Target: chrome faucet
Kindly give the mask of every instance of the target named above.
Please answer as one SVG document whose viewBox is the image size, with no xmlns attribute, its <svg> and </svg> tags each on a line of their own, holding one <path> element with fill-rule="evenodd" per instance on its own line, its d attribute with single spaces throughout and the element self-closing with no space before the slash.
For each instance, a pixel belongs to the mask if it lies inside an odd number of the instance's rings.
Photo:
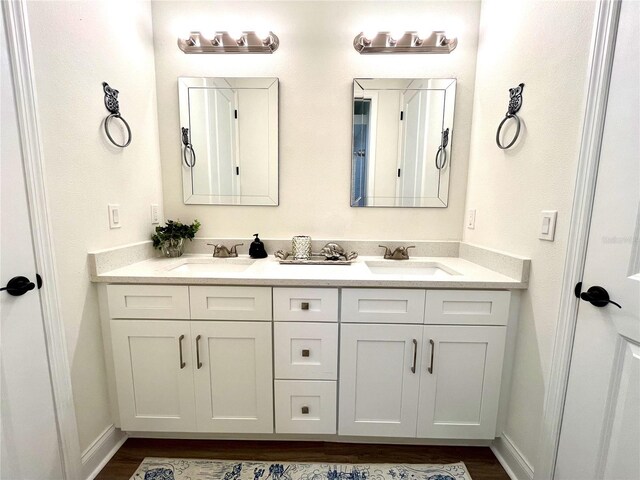
<svg viewBox="0 0 640 480">
<path fill-rule="evenodd" d="M 225 245 L 221 244 L 210 244 L 206 244 L 214 247 L 213 257 L 225 258 L 234 257 L 238 257 L 237 247 L 245 245 L 242 243 L 234 245 L 229 249 Z"/>
<path fill-rule="evenodd" d="M 384 258 L 385 259 L 401 260 L 405 260 L 409 259 L 409 255 L 408 250 L 411 248 L 415 248 L 415 246 L 406 246 L 398 247 L 392 252 L 387 246 L 379 245 L 379 247 L 385 249 Z"/>
</svg>

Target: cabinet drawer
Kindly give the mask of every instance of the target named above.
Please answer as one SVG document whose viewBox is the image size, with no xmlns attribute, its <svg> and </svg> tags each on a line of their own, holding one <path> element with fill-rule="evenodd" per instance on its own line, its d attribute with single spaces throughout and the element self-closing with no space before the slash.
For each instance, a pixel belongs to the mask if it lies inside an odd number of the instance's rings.
<svg viewBox="0 0 640 480">
<path fill-rule="evenodd" d="M 275 322 L 274 327 L 274 353 L 275 377 L 281 379 L 304 379 L 337 380 L 338 323 L 311 323 Z"/>
<path fill-rule="evenodd" d="M 149 285 L 107 285 L 108 305 L 111 318 L 148 319 L 189 319 L 189 298 L 188 287 L 184 286 Z"/>
<path fill-rule="evenodd" d="M 341 321 L 348 323 L 360 322 L 371 323 L 401 323 L 406 324 L 423 323 L 425 303 L 425 290 L 397 289 L 342 289 L 342 308 Z"/>
<path fill-rule="evenodd" d="M 337 409 L 336 386 L 336 381 L 293 381 L 275 380 L 275 401 L 276 433 L 332 434 L 336 434 L 336 413 Z"/>
<path fill-rule="evenodd" d="M 274 312 L 274 319 L 277 321 L 296 321 L 337 322 L 338 318 L 338 290 L 327 288 L 274 288 L 273 292 Z"/>
<path fill-rule="evenodd" d="M 443 290 L 427 290 L 425 323 L 429 324 L 488 325 L 506 325 L 508 320 L 510 297 L 510 292 L 506 291 Z"/>
<path fill-rule="evenodd" d="M 263 320 L 268 321 L 272 319 L 271 287 L 244 287 L 222 286 L 193 286 L 189 288 L 192 319 L 241 320 Z"/>
</svg>

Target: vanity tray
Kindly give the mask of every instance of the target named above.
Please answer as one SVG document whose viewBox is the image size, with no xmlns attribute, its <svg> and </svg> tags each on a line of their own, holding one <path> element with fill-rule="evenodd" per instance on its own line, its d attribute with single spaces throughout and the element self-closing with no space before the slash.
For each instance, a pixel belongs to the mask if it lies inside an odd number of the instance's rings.
<svg viewBox="0 0 640 480">
<path fill-rule="evenodd" d="M 278 259 L 280 264 L 305 265 L 349 265 L 355 261 L 358 255 L 356 252 L 347 253 L 338 246 L 334 247 L 333 244 L 329 244 L 323 248 L 323 252 L 316 253 L 312 253 L 310 258 L 305 260 L 298 259 L 294 259 L 292 252 L 288 252 L 280 249 L 273 254 Z"/>
</svg>

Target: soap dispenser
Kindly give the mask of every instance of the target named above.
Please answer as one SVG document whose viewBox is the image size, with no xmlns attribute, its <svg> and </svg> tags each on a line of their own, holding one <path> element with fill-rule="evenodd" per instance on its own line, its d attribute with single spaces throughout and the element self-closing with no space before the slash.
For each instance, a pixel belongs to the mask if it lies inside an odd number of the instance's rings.
<svg viewBox="0 0 640 480">
<path fill-rule="evenodd" d="M 266 258 L 268 255 L 265 249 L 264 243 L 259 239 L 258 233 L 254 234 L 256 238 L 250 245 L 249 252 L 250 258 Z"/>
</svg>

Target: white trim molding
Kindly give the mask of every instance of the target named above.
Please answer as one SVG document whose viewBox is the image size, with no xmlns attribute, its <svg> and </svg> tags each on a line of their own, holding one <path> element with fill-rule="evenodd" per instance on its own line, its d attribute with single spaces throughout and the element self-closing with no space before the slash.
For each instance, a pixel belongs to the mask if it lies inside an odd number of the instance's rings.
<svg viewBox="0 0 640 480">
<path fill-rule="evenodd" d="M 81 474 L 81 459 L 67 349 L 63 321 L 59 301 L 52 231 L 47 208 L 43 155 L 38 120 L 36 91 L 26 1 L 22 0 L 2 1 L 6 26 L 8 44 L 16 95 L 16 102 L 31 226 L 33 239 L 36 267 L 44 281 L 40 292 L 45 337 L 62 462 L 63 472 L 66 479 L 78 479 Z"/>
<path fill-rule="evenodd" d="M 118 429 L 112 424 L 104 430 L 82 454 L 82 478 L 86 480 L 93 480 L 120 448 L 128 438 L 127 434 Z"/>
<path fill-rule="evenodd" d="M 505 433 L 501 433 L 501 437 L 497 437 L 493 442 L 490 448 L 504 469 L 512 480 L 532 480 L 534 476 L 533 468 L 513 442 Z"/>
<path fill-rule="evenodd" d="M 538 459 L 535 472 L 536 480 L 548 480 L 554 477 L 565 400 L 566 396 L 579 302 L 574 293 L 574 286 L 582 280 L 592 214 L 609 89 L 621 2 L 617 0 L 601 0 L 598 5 L 593 34 L 585 115 L 577 173 L 563 278 L 559 312 L 549 383 L 547 390 Z"/>
</svg>

